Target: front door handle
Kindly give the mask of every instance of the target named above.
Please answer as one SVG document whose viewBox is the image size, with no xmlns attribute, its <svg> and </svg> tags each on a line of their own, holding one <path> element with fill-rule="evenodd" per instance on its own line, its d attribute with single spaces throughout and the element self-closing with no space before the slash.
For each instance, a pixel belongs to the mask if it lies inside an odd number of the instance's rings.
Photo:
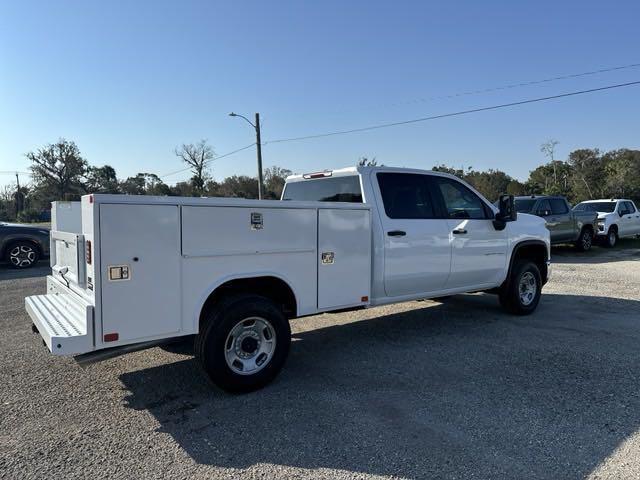
<svg viewBox="0 0 640 480">
<path fill-rule="evenodd" d="M 465 229 L 456 229 L 451 232 L 456 235 L 462 234 L 466 234 L 467 232 L 467 230 Z"/>
<path fill-rule="evenodd" d="M 387 232 L 387 235 L 390 236 L 394 237 L 397 236 L 405 236 L 407 232 L 399 230 L 393 230 L 395 231 L 391 231 Z"/>
</svg>

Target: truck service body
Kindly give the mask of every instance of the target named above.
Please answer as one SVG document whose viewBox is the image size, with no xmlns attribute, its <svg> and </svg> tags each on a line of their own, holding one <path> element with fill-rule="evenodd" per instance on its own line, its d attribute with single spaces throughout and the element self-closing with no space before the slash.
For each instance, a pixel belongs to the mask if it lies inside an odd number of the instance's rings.
<svg viewBox="0 0 640 480">
<path fill-rule="evenodd" d="M 516 216 L 512 198 L 504 197 L 499 209 L 458 178 L 437 172 L 381 167 L 358 167 L 289 177 L 281 201 L 111 195 L 85 195 L 80 202 L 81 232 L 59 231 L 53 223 L 51 235 L 51 275 L 47 277 L 47 294 L 25 298 L 26 309 L 51 353 L 89 358 L 102 352 L 116 352 L 195 334 L 195 354 L 214 383 L 229 391 L 247 391 L 259 388 L 274 378 L 286 360 L 290 341 L 289 319 L 318 313 L 487 290 L 498 294 L 502 304 L 513 313 L 526 314 L 536 309 L 542 287 L 550 276 L 550 238 L 543 219 L 530 215 Z"/>
</svg>

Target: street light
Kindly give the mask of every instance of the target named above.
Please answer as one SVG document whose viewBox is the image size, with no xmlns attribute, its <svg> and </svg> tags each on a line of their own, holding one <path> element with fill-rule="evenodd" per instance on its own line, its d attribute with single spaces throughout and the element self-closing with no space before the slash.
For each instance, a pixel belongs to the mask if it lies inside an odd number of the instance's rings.
<svg viewBox="0 0 640 480">
<path fill-rule="evenodd" d="M 260 124 L 259 113 L 255 113 L 255 124 L 245 117 L 241 115 L 231 112 L 228 116 L 242 118 L 254 128 L 256 133 L 257 158 L 258 168 L 258 198 L 262 200 L 263 184 L 262 160 L 261 147 Z"/>
</svg>

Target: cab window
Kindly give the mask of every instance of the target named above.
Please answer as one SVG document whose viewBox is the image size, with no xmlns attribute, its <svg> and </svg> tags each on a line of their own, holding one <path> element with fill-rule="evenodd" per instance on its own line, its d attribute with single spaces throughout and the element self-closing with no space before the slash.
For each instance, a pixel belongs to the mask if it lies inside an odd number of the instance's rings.
<svg viewBox="0 0 640 480">
<path fill-rule="evenodd" d="M 386 215 L 392 219 L 431 219 L 435 218 L 435 211 L 431 195 L 429 189 L 429 180 L 427 175 L 403 173 L 381 173 L 376 174 Z"/>
<path fill-rule="evenodd" d="M 313 179 L 287 183 L 282 196 L 282 200 L 316 201 L 327 202 L 337 202 L 360 203 L 363 202 L 359 176 L 354 175 Z"/>
<path fill-rule="evenodd" d="M 568 213 L 568 208 L 566 203 L 563 199 L 557 198 L 550 198 L 549 202 L 551 206 L 551 210 L 552 214 L 557 215 Z"/>
<path fill-rule="evenodd" d="M 540 216 L 547 216 L 551 214 L 552 212 L 551 205 L 549 201 L 550 200 L 545 199 L 540 201 L 537 207 L 537 209 L 536 214 Z"/>
<path fill-rule="evenodd" d="M 433 179 L 441 196 L 447 218 L 464 219 L 484 219 L 491 218 L 491 212 L 488 206 L 473 192 L 463 184 L 450 178 L 435 176 Z"/>
</svg>

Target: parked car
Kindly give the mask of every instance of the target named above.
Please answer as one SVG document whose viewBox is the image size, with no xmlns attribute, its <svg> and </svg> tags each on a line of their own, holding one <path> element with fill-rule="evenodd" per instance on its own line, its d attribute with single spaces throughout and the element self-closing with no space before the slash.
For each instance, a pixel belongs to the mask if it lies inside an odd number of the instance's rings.
<svg viewBox="0 0 640 480">
<path fill-rule="evenodd" d="M 545 219 L 547 227 L 550 232 L 552 244 L 573 243 L 579 251 L 586 251 L 591 248 L 596 231 L 596 221 L 597 215 L 591 211 L 572 211 L 571 206 L 563 196 L 532 195 L 515 197 L 515 207 L 518 213 L 526 213 L 536 215 Z"/>
<path fill-rule="evenodd" d="M 276 376 L 287 358 L 290 344 L 290 319 L 331 311 L 340 311 L 469 292 L 487 291 L 496 294 L 506 310 L 515 314 L 530 314 L 535 310 L 550 273 L 550 234 L 541 218 L 516 213 L 511 196 L 503 196 L 498 209 L 465 182 L 445 173 L 382 167 L 357 167 L 288 177 L 281 201 L 112 195 L 87 195 L 82 197 L 81 232 L 62 232 L 53 224 L 52 275 L 47 277 L 47 294 L 26 297 L 26 310 L 50 351 L 57 355 L 79 355 L 82 362 L 146 347 L 195 333 L 195 354 L 213 383 L 229 391 L 250 391 L 264 386 Z"/>
<path fill-rule="evenodd" d="M 7 223 L 0 222 L 0 258 L 4 259 L 12 268 L 23 269 L 33 267 L 41 259 L 49 256 L 50 241 L 49 240 L 49 230 L 42 227 Z"/>
<path fill-rule="evenodd" d="M 619 238 L 630 237 L 640 235 L 640 214 L 634 202 L 628 199 L 606 199 L 604 200 L 590 200 L 582 202 L 574 207 L 574 212 L 589 212 L 597 214 L 597 239 L 603 243 L 606 247 L 614 247 Z"/>
</svg>

